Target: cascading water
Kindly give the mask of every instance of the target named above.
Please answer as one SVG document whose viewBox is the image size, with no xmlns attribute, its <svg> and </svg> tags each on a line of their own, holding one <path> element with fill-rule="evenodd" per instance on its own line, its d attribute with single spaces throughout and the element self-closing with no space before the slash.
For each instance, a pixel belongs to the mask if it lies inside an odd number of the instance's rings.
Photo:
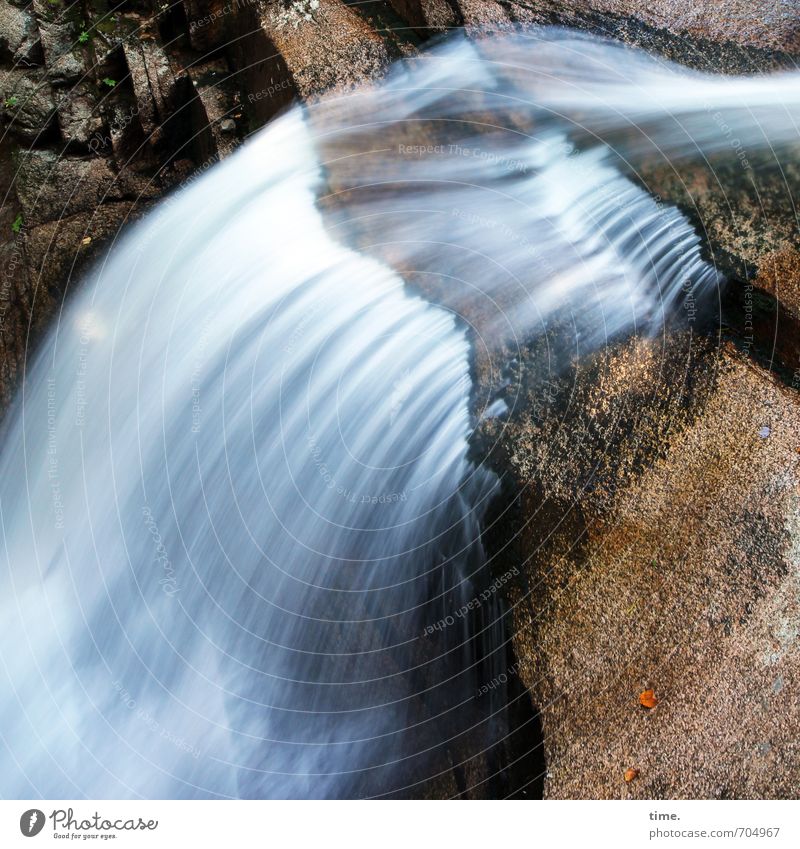
<svg viewBox="0 0 800 849">
<path fill-rule="evenodd" d="M 238 152 L 132 229 L 68 304 L 29 369 L 6 427 L 1 454 L 2 594 L 0 621 L 0 794 L 7 797 L 331 797 L 421 793 L 425 782 L 487 751 L 507 734 L 502 699 L 475 698 L 503 656 L 499 595 L 481 546 L 481 525 L 497 481 L 468 454 L 471 431 L 480 416 L 503 414 L 507 402 L 474 394 L 470 345 L 490 361 L 566 313 L 582 351 L 600 345 L 610 334 L 659 328 L 687 292 L 713 292 L 720 278 L 700 257 L 699 240 L 681 214 L 654 201 L 624 175 L 631 158 L 655 147 L 669 156 L 708 154 L 720 146 L 711 107 L 751 145 L 796 139 L 797 76 L 732 81 L 693 75 L 607 43 L 551 31 L 539 36 L 450 42 L 392 72 L 386 82 L 283 115 Z"/>
</svg>

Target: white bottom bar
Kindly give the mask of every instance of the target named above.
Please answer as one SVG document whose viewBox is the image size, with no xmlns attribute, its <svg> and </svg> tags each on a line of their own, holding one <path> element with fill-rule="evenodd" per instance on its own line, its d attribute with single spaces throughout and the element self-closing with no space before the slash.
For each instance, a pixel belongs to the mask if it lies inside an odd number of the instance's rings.
<svg viewBox="0 0 800 849">
<path fill-rule="evenodd" d="M 465 802 L 295 802 L 237 801 L 188 802 L 184 801 L 122 801 L 0 802 L 0 846 L 35 846 L 37 841 L 60 845 L 89 842 L 117 846 L 166 847 L 223 846 L 227 849 L 256 846 L 322 849 L 332 845 L 371 849 L 403 849 L 454 845 L 495 849 L 561 846 L 603 847 L 650 846 L 779 847 L 800 845 L 800 802 L 763 801 L 602 802 L 598 801 Z M 37 832 L 32 836 L 23 835 L 23 828 Z"/>
</svg>

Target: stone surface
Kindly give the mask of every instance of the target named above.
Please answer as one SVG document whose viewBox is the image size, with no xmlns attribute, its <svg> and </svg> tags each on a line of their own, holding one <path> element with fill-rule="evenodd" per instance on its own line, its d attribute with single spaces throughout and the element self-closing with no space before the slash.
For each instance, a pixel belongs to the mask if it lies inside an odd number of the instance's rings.
<svg viewBox="0 0 800 849">
<path fill-rule="evenodd" d="M 51 4 L 46 0 L 33 0 L 32 4 L 36 17 L 45 61 L 49 78 L 56 85 L 66 85 L 80 80 L 89 70 L 92 64 L 78 40 L 79 34 L 76 30 L 76 23 L 60 5 Z"/>
<path fill-rule="evenodd" d="M 659 340 L 622 343 L 555 383 L 558 398 L 549 410 L 534 416 L 542 385 L 542 376 L 523 377 L 521 413 L 500 434 L 499 469 L 513 476 L 522 499 L 514 558 L 525 566 L 523 576 L 510 593 L 520 674 L 542 713 L 547 769 L 545 792 L 549 798 L 735 798 L 796 796 L 800 762 L 800 704 L 788 695 L 800 684 L 800 413 L 797 395 L 728 344 L 721 347 L 686 335 Z M 639 706 L 638 694 L 652 687 L 659 703 L 651 712 Z M 627 784 L 622 776 L 627 768 L 639 769 L 638 779 Z"/>
<path fill-rule="evenodd" d="M 320 0 L 315 10 L 311 6 L 312 0 L 302 0 L 304 11 L 295 11 L 294 5 L 287 10 L 279 3 L 265 5 L 262 14 L 262 25 L 269 38 L 283 58 L 291 74 L 297 93 L 305 99 L 335 88 L 345 88 L 376 76 L 388 66 L 389 56 L 381 38 L 352 10 L 339 0 Z"/>
<path fill-rule="evenodd" d="M 66 144 L 83 148 L 87 147 L 92 136 L 102 131 L 104 122 L 99 110 L 99 100 L 96 87 L 89 82 L 83 81 L 68 89 L 56 90 L 58 123 L 62 139 Z"/>
<path fill-rule="evenodd" d="M 43 69 L 19 70 L 21 69 L 8 70 L 0 68 L 0 101 L 3 105 L 2 122 L 5 128 L 22 142 L 34 144 L 45 141 L 53 135 L 50 131 L 55 122 L 56 113 L 52 91 Z"/>
<path fill-rule="evenodd" d="M 15 387 L 33 347 L 31 343 L 47 328 L 50 317 L 59 309 L 66 292 L 79 281 L 88 264 L 130 218 L 145 208 L 134 203 L 106 203 L 95 212 L 84 212 L 34 227 L 25 227 L 13 240 L 0 246 L 0 265 L 3 274 L 0 292 L 0 402 L 5 406 L 10 403 Z"/>
<path fill-rule="evenodd" d="M 135 201 L 110 201 L 95 210 L 88 210 L 27 229 L 23 236 L 22 243 L 31 272 L 31 288 L 37 288 L 57 296 L 77 283 L 87 261 L 119 234 L 125 224 L 141 215 L 146 210 L 146 204 Z"/>
<path fill-rule="evenodd" d="M 182 0 L 188 24 L 188 32 L 191 45 L 194 49 L 204 53 L 214 49 L 224 42 L 224 34 L 229 23 L 228 16 L 235 13 L 239 8 L 249 4 L 253 0 Z"/>
<path fill-rule="evenodd" d="M 151 143 L 158 143 L 164 134 L 164 123 L 174 119 L 174 110 L 178 103 L 176 92 L 177 81 L 167 55 L 159 45 L 149 40 L 137 42 L 126 42 L 122 47 L 138 107 L 138 120 Z"/>
<path fill-rule="evenodd" d="M 204 146 L 200 155 L 203 162 L 212 156 L 219 158 L 226 156 L 236 148 L 238 131 L 237 120 L 243 117 L 234 88 L 229 79 L 226 64 L 221 60 L 191 64 L 187 70 L 196 94 L 196 108 L 203 113 L 193 123 L 208 128 L 197 139 Z"/>
<path fill-rule="evenodd" d="M 800 188 L 800 169 L 796 151 L 781 150 L 778 158 L 746 152 L 747 169 L 734 156 L 710 158 L 709 163 L 646 164 L 640 170 L 641 183 L 651 192 L 680 207 L 706 239 L 708 256 L 730 281 L 730 303 L 725 317 L 769 364 L 793 370 L 800 365 L 800 264 L 797 260 L 800 247 L 800 231 L 792 210 Z"/>
<path fill-rule="evenodd" d="M 128 200 L 141 202 L 155 196 L 158 190 L 147 180 L 127 171 L 117 172 L 106 159 L 79 159 L 65 158 L 52 151 L 32 151 L 20 157 L 16 185 L 17 195 L 26 224 L 33 227 L 83 212 L 94 213 L 103 204 L 109 201 Z"/>
<path fill-rule="evenodd" d="M 778 246 L 776 250 L 766 252 L 760 257 L 758 277 L 755 284 L 761 289 L 773 295 L 786 311 L 788 320 L 800 327 L 800 252 L 796 245 L 787 244 Z M 795 360 L 791 360 L 790 351 L 783 354 L 793 367 L 800 367 L 800 345 L 794 346 Z M 778 329 L 778 334 L 783 341 L 786 335 Z M 800 336 L 795 336 L 795 342 Z"/>
<path fill-rule="evenodd" d="M 626 22 L 639 22 L 650 27 L 664 30 L 683 38 L 733 44 L 745 47 L 800 53 L 800 31 L 796 25 L 800 12 L 797 0 L 699 0 L 651 0 L 645 3 L 638 0 L 526 0 L 503 0 L 463 0 L 459 3 L 466 25 L 509 23 L 554 23 L 584 27 L 590 25 L 600 31 L 605 30 L 610 34 L 618 32 Z M 686 44 L 687 50 L 693 50 L 692 44 Z"/>
<path fill-rule="evenodd" d="M 425 34 L 429 34 L 450 29 L 463 23 L 463 18 L 456 5 L 446 0 L 391 0 L 391 4 L 400 16 L 415 28 Z"/>
<path fill-rule="evenodd" d="M 0 6 L 0 61 L 15 65 L 27 66 L 41 64 L 43 60 L 42 49 L 34 16 L 26 9 L 16 7 L 7 2 Z"/>
<path fill-rule="evenodd" d="M 236 79 L 242 93 L 241 99 L 252 130 L 257 129 L 296 98 L 309 99 L 333 90 L 343 90 L 376 76 L 385 70 L 396 51 L 361 16 L 339 0 L 298 0 L 292 3 L 267 0 L 256 0 L 232 21 L 233 35 L 231 60 L 235 67 L 243 69 Z"/>
</svg>

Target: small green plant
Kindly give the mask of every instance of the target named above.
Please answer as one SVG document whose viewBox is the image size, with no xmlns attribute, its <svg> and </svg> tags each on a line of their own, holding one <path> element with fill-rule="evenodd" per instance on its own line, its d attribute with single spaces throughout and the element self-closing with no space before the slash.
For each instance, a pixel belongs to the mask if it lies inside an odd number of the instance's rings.
<svg viewBox="0 0 800 849">
<path fill-rule="evenodd" d="M 18 98 L 13 95 L 6 98 L 4 102 L 6 108 L 11 108 L 15 107 L 18 103 Z"/>
<path fill-rule="evenodd" d="M 23 225 L 23 217 L 20 212 L 16 217 L 12 223 L 11 227 L 12 233 L 19 234 Z"/>
<path fill-rule="evenodd" d="M 90 34 L 86 30 L 82 30 L 79 35 L 78 38 L 79 43 L 84 44 L 90 40 Z"/>
<path fill-rule="evenodd" d="M 101 82 L 105 85 L 111 88 L 115 87 L 116 86 L 116 82 L 113 78 L 105 77 L 107 78 L 103 78 Z"/>
</svg>

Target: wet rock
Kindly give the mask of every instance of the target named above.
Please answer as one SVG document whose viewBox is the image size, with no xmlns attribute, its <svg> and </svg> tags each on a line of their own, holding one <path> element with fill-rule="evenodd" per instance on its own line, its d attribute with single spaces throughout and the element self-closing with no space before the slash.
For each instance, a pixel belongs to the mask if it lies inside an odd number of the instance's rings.
<svg viewBox="0 0 800 849">
<path fill-rule="evenodd" d="M 771 0 L 723 0 L 719 2 L 698 4 L 687 0 L 654 0 L 645 4 L 634 0 L 535 0 L 520 2 L 513 0 L 462 0 L 460 4 L 466 25 L 557 24 L 587 28 L 645 46 L 658 46 L 659 30 L 685 41 L 682 50 L 686 64 L 706 64 L 708 57 L 701 56 L 703 42 L 743 49 L 742 59 L 759 54 L 750 51 L 780 51 L 790 54 L 800 53 L 800 31 L 797 26 L 798 11 L 793 1 L 775 3 Z M 731 61 L 733 57 L 715 50 L 713 57 L 719 68 L 719 60 Z"/>
<path fill-rule="evenodd" d="M 107 159 L 64 157 L 53 151 L 43 150 L 30 152 L 20 155 L 16 191 L 26 224 L 33 227 L 83 212 L 94 212 L 105 202 L 128 199 L 141 202 L 155 196 L 158 190 L 151 182 L 128 171 L 116 171 Z"/>
<path fill-rule="evenodd" d="M 704 237 L 708 256 L 730 281 L 729 298 L 725 319 L 735 327 L 750 347 L 768 362 L 791 370 L 800 367 L 800 234 L 793 211 L 793 200 L 800 188 L 800 171 L 795 150 L 778 150 L 768 158 L 753 151 L 744 150 L 739 157 L 732 146 L 729 155 L 711 157 L 709 163 L 646 163 L 640 170 L 641 181 L 649 191 L 680 207 Z"/>
<path fill-rule="evenodd" d="M 620 343 L 571 376 L 561 376 L 562 416 L 532 416 L 533 401 L 506 427 L 493 422 L 500 445 L 500 469 L 515 476 L 523 501 L 514 562 L 527 563 L 523 579 L 512 589 L 516 649 L 524 679 L 542 713 L 547 762 L 546 795 L 551 798 L 776 798 L 794 796 L 800 769 L 800 705 L 778 695 L 775 679 L 794 690 L 800 683 L 800 479 L 800 409 L 797 395 L 730 345 L 720 347 L 685 334 L 663 340 Z M 651 712 L 640 709 L 639 693 L 655 688 L 659 702 Z M 524 380 L 525 398 L 536 398 L 538 377 Z M 625 783 L 623 772 L 632 765 L 640 772 L 635 782 Z"/>
<path fill-rule="evenodd" d="M 32 279 L 36 284 L 57 297 L 61 296 L 79 279 L 87 261 L 119 234 L 121 228 L 146 210 L 148 204 L 136 201 L 106 202 L 98 209 L 69 216 L 26 230 L 23 241 L 26 257 L 32 271 Z M 41 306 L 40 310 L 43 314 L 47 310 Z"/>
<path fill-rule="evenodd" d="M 455 4 L 451 4 L 448 0 L 391 0 L 391 5 L 401 17 L 424 35 L 428 35 L 460 25 L 462 21 L 462 17 Z"/>
<path fill-rule="evenodd" d="M 171 109 L 178 105 L 176 94 L 176 78 L 167 56 L 159 45 L 151 41 L 127 42 L 123 45 L 123 51 L 138 106 L 138 118 L 142 128 L 151 143 L 159 143 L 164 133 L 163 126 L 171 117 Z"/>
<path fill-rule="evenodd" d="M 287 64 L 300 97 L 309 98 L 334 88 L 345 89 L 378 75 L 388 67 L 389 56 L 382 40 L 357 14 L 338 0 L 321 0 L 316 8 L 310 7 L 314 0 L 300 0 L 307 5 L 297 10 L 294 3 L 286 12 L 277 4 L 272 4 L 265 10 L 263 25 Z"/>
<path fill-rule="evenodd" d="M 793 371 L 800 369 L 800 242 L 796 239 L 792 242 L 786 242 L 776 250 L 765 250 L 759 257 L 757 275 L 754 282 L 756 288 L 773 296 L 775 300 L 773 311 L 775 319 L 766 330 L 772 332 L 773 350 L 775 358 Z"/>
<path fill-rule="evenodd" d="M 196 50 L 204 54 L 223 45 L 225 40 L 224 35 L 228 22 L 228 16 L 237 12 L 239 8 L 249 4 L 253 0 L 182 0 L 188 24 L 189 39 L 192 47 Z"/>
<path fill-rule="evenodd" d="M 124 58 L 130 73 L 130 80 L 136 107 L 136 121 L 142 129 L 143 137 L 155 160 L 163 165 L 177 158 L 190 158 L 199 163 L 206 160 L 214 144 L 210 141 L 208 116 L 188 72 L 197 62 L 172 51 L 168 51 L 154 40 L 149 39 L 136 43 L 127 41 L 122 47 Z"/>
<path fill-rule="evenodd" d="M 62 139 L 70 146 L 86 148 L 91 138 L 102 131 L 104 125 L 103 118 L 99 111 L 99 99 L 96 92 L 95 86 L 87 82 L 81 82 L 69 89 L 57 90 L 58 105 L 57 110 L 59 127 Z"/>
<path fill-rule="evenodd" d="M 49 82 L 42 68 L 24 70 L 0 70 L 0 101 L 3 105 L 2 121 L 10 133 L 22 141 L 34 145 L 44 143 L 52 136 L 51 129 L 54 125 L 56 116 L 54 99 Z"/>
<path fill-rule="evenodd" d="M 14 389 L 32 349 L 56 312 L 70 286 L 81 277 L 87 265 L 118 232 L 121 226 L 143 208 L 134 203 L 106 203 L 99 211 L 82 213 L 35 227 L 25 226 L 13 241 L 0 245 L 0 265 L 3 274 L 0 295 L 0 399 L 4 405 L 10 403 Z"/>
<path fill-rule="evenodd" d="M 85 55 L 82 46 L 78 40 L 80 33 L 77 26 L 77 21 L 70 17 L 60 5 L 56 6 L 44 0 L 33 0 L 32 5 L 37 22 L 48 76 L 54 85 L 66 85 L 80 80 L 91 67 L 92 63 Z"/>
<path fill-rule="evenodd" d="M 28 287 L 28 268 L 20 237 L 0 239 L 0 267 L 2 274 L 0 281 L 0 402 L 4 409 L 10 404 L 24 358 L 27 323 L 27 317 L 30 307 L 30 293 Z M 8 232 L 8 222 L 4 222 L 4 232 Z"/>
<path fill-rule="evenodd" d="M 234 116 L 241 118 L 242 113 L 224 61 L 217 60 L 212 62 L 196 63 L 186 67 L 196 94 L 192 123 L 197 129 L 196 137 L 197 143 L 203 147 L 199 154 L 200 161 L 205 161 L 212 157 L 220 158 L 229 154 L 236 147 L 237 125 Z"/>
<path fill-rule="evenodd" d="M 43 63 L 43 54 L 35 19 L 27 9 L 19 8 L 8 3 L 4 3 L 0 8 L 0 62 L 24 66 L 37 65 Z"/>
</svg>

